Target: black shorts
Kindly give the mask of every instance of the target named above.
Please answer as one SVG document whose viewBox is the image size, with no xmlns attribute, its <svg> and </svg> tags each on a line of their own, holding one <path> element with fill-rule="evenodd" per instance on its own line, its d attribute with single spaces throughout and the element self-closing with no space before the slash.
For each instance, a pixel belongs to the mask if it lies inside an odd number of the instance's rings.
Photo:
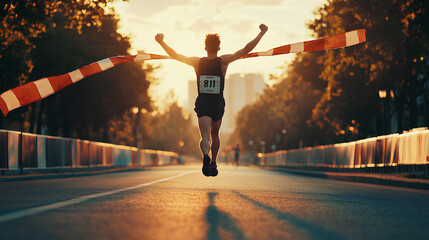
<svg viewBox="0 0 429 240">
<path fill-rule="evenodd" d="M 225 108 L 225 101 L 223 97 L 222 96 L 212 95 L 199 95 L 196 100 L 194 110 L 197 114 L 198 119 L 199 118 L 205 116 L 211 117 L 213 121 L 217 121 L 221 120 L 224 114 Z"/>
</svg>

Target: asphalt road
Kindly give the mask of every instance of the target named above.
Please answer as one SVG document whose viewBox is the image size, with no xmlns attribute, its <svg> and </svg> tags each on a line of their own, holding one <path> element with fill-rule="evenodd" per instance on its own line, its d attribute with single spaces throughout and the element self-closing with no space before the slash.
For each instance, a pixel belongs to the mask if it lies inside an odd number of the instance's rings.
<svg viewBox="0 0 429 240">
<path fill-rule="evenodd" d="M 234 168 L 230 166 L 220 165 L 219 177 L 211 178 L 204 177 L 199 166 L 176 166 L 153 168 L 149 170 L 121 172 L 81 177 L 10 182 L 0 182 L 0 239 L 181 239 L 378 239 L 429 239 L 429 191 L 417 190 L 347 182 L 296 175 L 247 167 Z"/>
</svg>

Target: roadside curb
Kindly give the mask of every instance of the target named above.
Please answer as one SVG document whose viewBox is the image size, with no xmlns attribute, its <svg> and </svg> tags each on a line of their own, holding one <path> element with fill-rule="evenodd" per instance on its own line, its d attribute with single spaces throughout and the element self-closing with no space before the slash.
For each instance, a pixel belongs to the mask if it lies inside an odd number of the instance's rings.
<svg viewBox="0 0 429 240">
<path fill-rule="evenodd" d="M 301 170 L 291 169 L 280 167 L 264 167 L 260 166 L 252 165 L 252 167 L 260 168 L 269 170 L 285 172 L 302 175 L 313 177 L 325 178 L 343 181 L 356 182 L 372 184 L 392 186 L 399 187 L 403 187 L 424 190 L 429 190 L 429 180 L 419 179 L 412 179 L 401 177 L 383 174 L 359 173 L 349 173 L 327 172 L 321 172 L 306 170 Z"/>
<path fill-rule="evenodd" d="M 34 173 L 27 173 L 20 175 L 6 175 L 0 176 L 0 182 L 24 181 L 30 180 L 49 179 L 62 178 L 79 177 L 95 175 L 101 174 L 118 172 L 133 171 L 143 170 L 145 168 L 132 168 L 126 167 L 128 168 L 110 168 L 98 169 L 94 168 L 80 169 L 63 169 L 59 172 L 57 168 L 55 171 L 50 171 L 40 172 L 34 171 Z"/>
</svg>

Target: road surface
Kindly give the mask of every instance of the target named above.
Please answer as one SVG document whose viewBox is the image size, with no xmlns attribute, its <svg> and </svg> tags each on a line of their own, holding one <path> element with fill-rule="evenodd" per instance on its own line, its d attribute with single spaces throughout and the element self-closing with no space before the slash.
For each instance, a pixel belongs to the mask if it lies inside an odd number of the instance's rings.
<svg viewBox="0 0 429 240">
<path fill-rule="evenodd" d="M 219 166 L 219 177 L 209 178 L 203 176 L 199 165 L 180 166 L 158 167 L 145 170 L 121 172 L 80 177 L 10 182 L 0 182 L 0 239 L 184 239 L 363 239 L 428 239 L 429 231 L 429 191 L 418 190 L 347 182 L 297 175 L 248 167 Z"/>
</svg>

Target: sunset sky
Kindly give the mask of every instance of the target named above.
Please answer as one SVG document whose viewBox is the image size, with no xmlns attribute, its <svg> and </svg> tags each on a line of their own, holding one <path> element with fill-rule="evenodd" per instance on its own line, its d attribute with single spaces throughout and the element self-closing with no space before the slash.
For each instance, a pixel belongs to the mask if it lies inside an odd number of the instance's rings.
<svg viewBox="0 0 429 240">
<path fill-rule="evenodd" d="M 154 37 L 157 33 L 163 33 L 165 42 L 179 53 L 188 56 L 205 56 L 204 45 L 204 38 L 207 33 L 219 33 L 221 40 L 221 46 L 220 55 L 233 53 L 243 47 L 259 33 L 259 24 L 264 23 L 270 28 L 254 51 L 262 51 L 286 44 L 312 39 L 305 25 L 314 18 L 313 12 L 326 1 L 322 0 L 176 0 L 159 0 L 155 1 L 131 0 L 127 2 L 117 2 L 113 5 L 120 18 L 120 32 L 131 37 L 132 47 L 132 54 L 140 50 L 150 53 L 165 54 L 162 48 L 155 42 Z M 182 63 L 172 60 L 150 61 L 161 66 L 156 75 L 160 81 L 159 86 L 152 87 L 151 92 L 155 101 L 160 102 L 172 89 L 181 106 L 186 104 L 188 96 L 188 80 L 196 79 L 193 68 Z M 285 65 L 285 62 L 290 62 L 294 55 L 286 55 L 239 60 L 230 65 L 227 74 L 240 73 L 262 73 L 267 83 L 269 74 L 279 73 L 279 66 Z"/>
</svg>

